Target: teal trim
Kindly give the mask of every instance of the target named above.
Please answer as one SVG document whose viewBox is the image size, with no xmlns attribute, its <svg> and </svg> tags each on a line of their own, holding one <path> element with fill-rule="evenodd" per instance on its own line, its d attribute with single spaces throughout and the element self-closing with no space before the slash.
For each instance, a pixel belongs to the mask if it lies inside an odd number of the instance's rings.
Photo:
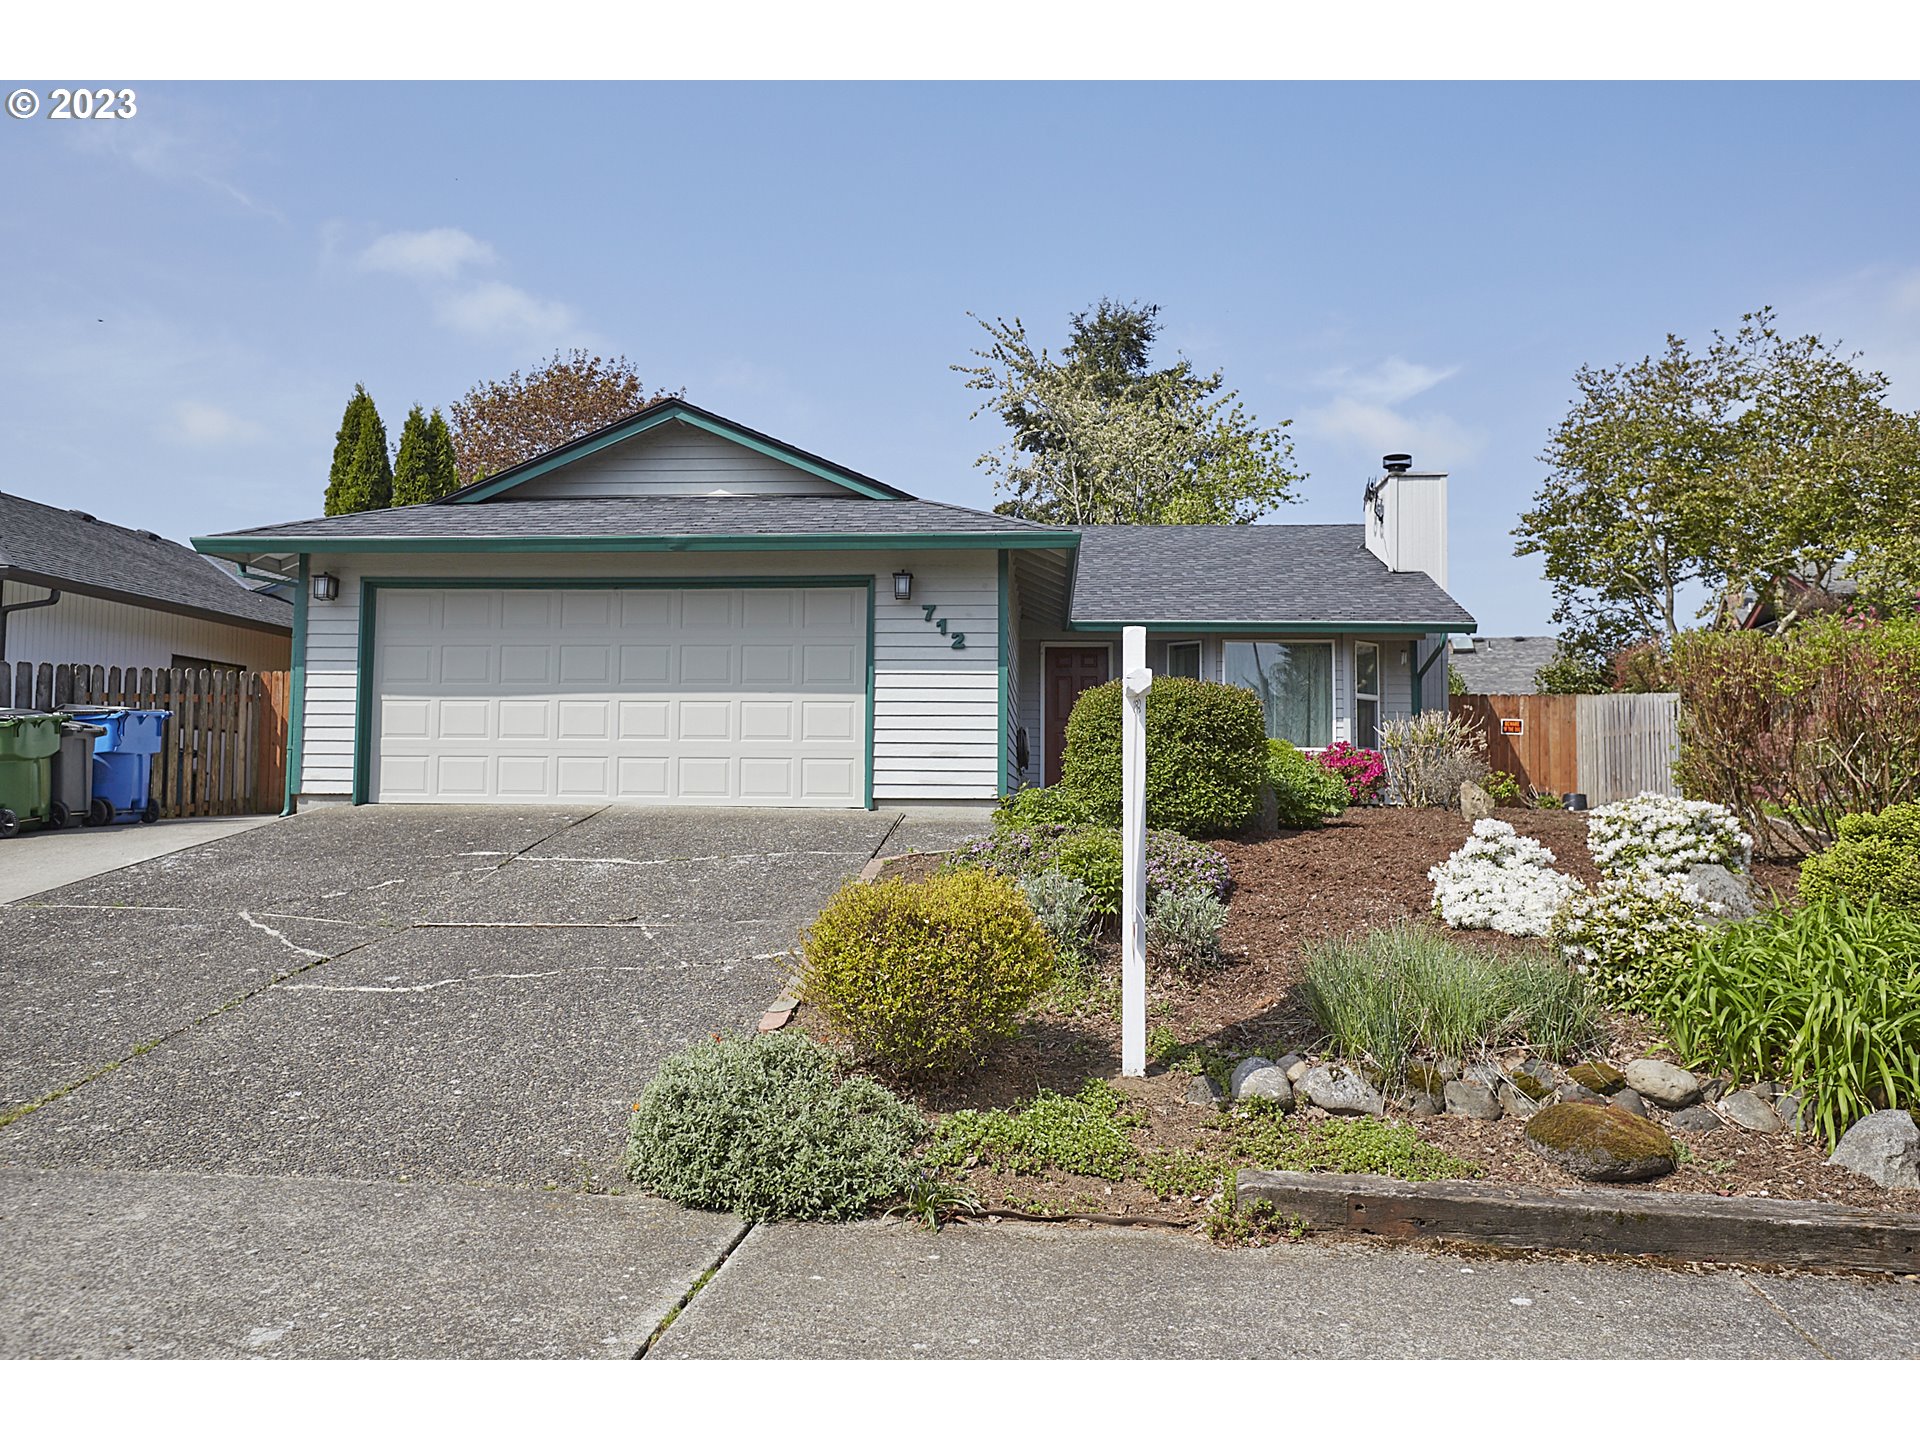
<svg viewBox="0 0 1920 1440">
<path fill-rule="evenodd" d="M 715 552 L 1034 548 L 1071 550 L 1079 544 L 1078 533 L 1069 531 L 1011 532 L 921 532 L 667 536 L 653 535 L 582 537 L 541 535 L 409 538 L 393 536 L 343 537 L 322 535 L 232 536 L 195 537 L 191 543 L 201 553 L 243 556 L 282 553 L 438 553 Z"/>
<path fill-rule="evenodd" d="M 1153 630 L 1194 634 L 1269 635 L 1280 637 L 1291 635 L 1395 634 L 1421 636 L 1443 630 L 1473 634 L 1478 624 L 1442 623 L 1414 621 L 1377 622 L 1270 622 L 1201 622 L 1172 619 L 1130 619 L 1123 620 L 1069 621 L 1065 628 L 1070 631 L 1111 632 L 1132 625 L 1141 625 Z"/>
<path fill-rule="evenodd" d="M 463 504 L 485 501 L 525 482 L 547 474 L 669 422 L 683 422 L 873 500 L 904 499 L 903 493 L 854 475 L 780 443 L 686 407 L 670 403 L 648 411 L 587 440 L 468 487 L 447 498 L 450 503 Z"/>
<path fill-rule="evenodd" d="M 289 696 L 288 736 L 286 747 L 285 778 L 282 817 L 294 814 L 303 761 L 309 591 L 309 558 L 303 554 L 299 557 L 297 572 L 297 589 L 294 599 L 294 622 L 291 649 L 292 669 Z"/>
<path fill-rule="evenodd" d="M 1008 770 L 1009 713 L 1010 615 L 1009 552 L 1003 549 L 998 554 L 997 581 L 998 603 L 997 688 L 997 793 L 1004 797 L 1010 790 Z"/>
<path fill-rule="evenodd" d="M 373 687 L 372 675 L 378 592 L 388 589 L 561 589 L 834 588 L 864 588 L 868 599 L 866 698 L 866 808 L 873 809 L 874 714 L 876 685 L 874 575 L 833 576 L 656 578 L 610 577 L 572 578 L 530 578 L 366 577 L 361 580 L 361 603 L 356 678 L 356 703 L 352 795 L 354 805 L 370 803 L 370 786 Z"/>
<path fill-rule="evenodd" d="M 875 646 L 877 627 L 877 592 L 873 576 L 867 576 L 867 655 L 865 744 L 866 762 L 865 804 L 868 811 L 875 810 L 874 783 L 877 665 Z"/>
</svg>

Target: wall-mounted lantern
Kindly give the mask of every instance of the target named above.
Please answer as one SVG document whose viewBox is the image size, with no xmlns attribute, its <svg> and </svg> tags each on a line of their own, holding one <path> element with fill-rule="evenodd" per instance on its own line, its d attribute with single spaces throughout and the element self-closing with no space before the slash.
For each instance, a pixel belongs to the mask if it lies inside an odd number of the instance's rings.
<svg viewBox="0 0 1920 1440">
<path fill-rule="evenodd" d="M 311 575 L 310 593 L 313 600 L 327 602 L 335 600 L 339 593 L 339 581 L 337 576 L 328 572 L 321 572 Z"/>
<path fill-rule="evenodd" d="M 898 601 L 904 602 L 911 599 L 913 577 L 911 571 L 902 570 L 894 573 L 893 578 L 893 596 Z"/>
</svg>

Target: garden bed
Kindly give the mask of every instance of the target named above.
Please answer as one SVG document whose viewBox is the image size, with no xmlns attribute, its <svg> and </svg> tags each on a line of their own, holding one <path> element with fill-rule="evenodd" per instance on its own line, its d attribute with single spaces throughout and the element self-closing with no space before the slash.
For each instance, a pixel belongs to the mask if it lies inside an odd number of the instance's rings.
<svg viewBox="0 0 1920 1440">
<path fill-rule="evenodd" d="M 1297 988 L 1312 944 L 1429 915 L 1433 890 L 1426 874 L 1467 839 L 1469 824 L 1454 810 L 1359 808 L 1321 829 L 1216 845 L 1234 872 L 1230 917 L 1222 936 L 1223 964 L 1193 975 L 1155 972 L 1149 986 L 1150 1053 L 1156 1060 L 1145 1077 L 1113 1081 L 1127 1117 L 1126 1140 L 1141 1159 L 1132 1175 L 1097 1179 L 1046 1166 L 1031 1174 L 1007 1173 L 987 1161 L 964 1168 L 964 1182 L 984 1207 L 1040 1214 L 1100 1214 L 1200 1223 L 1208 1213 L 1218 1169 L 1247 1161 L 1245 1123 L 1188 1100 L 1195 1064 L 1255 1053 L 1275 1060 L 1290 1052 L 1311 1053 L 1322 1037 Z M 1097 946 L 1095 964 L 1028 1018 L 1019 1035 L 962 1076 L 906 1092 L 936 1121 L 958 1111 L 1022 1106 L 1043 1089 L 1066 1095 L 1119 1070 L 1117 953 Z M 1886 1211 L 1920 1211 L 1920 1191 L 1890 1191 L 1825 1162 L 1825 1147 L 1793 1133 L 1756 1134 L 1729 1125 L 1704 1134 L 1685 1134 L 1682 1162 L 1674 1173 L 1630 1189 L 1825 1202 Z M 1408 1117 L 1390 1106 L 1387 1115 L 1488 1181 L 1550 1190 L 1568 1188 L 1569 1176 L 1527 1149 L 1520 1120 L 1476 1121 L 1453 1116 Z M 1502 808 L 1499 816 L 1554 850 L 1560 868 L 1588 884 L 1599 878 L 1587 853 L 1584 815 Z M 1619 1064 L 1646 1053 L 1657 1038 L 1643 1020 L 1608 1013 L 1597 1052 Z M 1546 953 L 1542 942 L 1467 930 L 1456 941 L 1514 957 Z M 1789 899 L 1797 878 L 1795 867 L 1762 863 L 1754 867 L 1757 886 Z M 882 875 L 916 879 L 940 865 L 940 856 L 907 856 L 889 863 Z M 1307 1145 L 1318 1123 L 1298 1116 L 1262 1133 L 1261 1145 L 1292 1136 Z M 1184 1190 L 1170 1184 L 1185 1167 L 1195 1182 Z M 801 1007 L 798 1023 L 813 1032 L 818 1020 Z M 1523 1051 L 1488 1057 L 1515 1061 Z"/>
</svg>

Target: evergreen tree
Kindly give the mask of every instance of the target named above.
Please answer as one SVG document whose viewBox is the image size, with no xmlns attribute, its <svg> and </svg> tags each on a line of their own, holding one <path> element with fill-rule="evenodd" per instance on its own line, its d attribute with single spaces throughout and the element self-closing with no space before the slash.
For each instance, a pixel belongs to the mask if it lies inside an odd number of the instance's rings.
<svg viewBox="0 0 1920 1440">
<path fill-rule="evenodd" d="M 364 386 L 356 385 L 354 395 L 348 402 L 336 440 L 335 451 L 326 494 L 325 513 L 330 516 L 386 508 L 391 502 L 393 476 L 384 425 Z"/>
<path fill-rule="evenodd" d="M 431 413 L 427 428 L 430 446 L 427 470 L 431 483 L 433 498 L 439 498 L 461 487 L 453 439 L 449 425 L 437 406 Z"/>
</svg>

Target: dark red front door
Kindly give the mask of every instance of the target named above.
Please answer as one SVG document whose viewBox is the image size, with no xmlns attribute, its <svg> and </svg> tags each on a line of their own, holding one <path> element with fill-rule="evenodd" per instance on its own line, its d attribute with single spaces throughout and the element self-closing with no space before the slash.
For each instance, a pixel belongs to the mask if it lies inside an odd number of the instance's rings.
<svg viewBox="0 0 1920 1440">
<path fill-rule="evenodd" d="M 1056 784 L 1060 779 L 1067 721 L 1076 700 L 1085 691 L 1106 682 L 1109 677 L 1109 649 L 1105 646 L 1056 646 L 1047 647 L 1044 669 L 1045 702 L 1044 772 L 1046 785 Z"/>
</svg>

